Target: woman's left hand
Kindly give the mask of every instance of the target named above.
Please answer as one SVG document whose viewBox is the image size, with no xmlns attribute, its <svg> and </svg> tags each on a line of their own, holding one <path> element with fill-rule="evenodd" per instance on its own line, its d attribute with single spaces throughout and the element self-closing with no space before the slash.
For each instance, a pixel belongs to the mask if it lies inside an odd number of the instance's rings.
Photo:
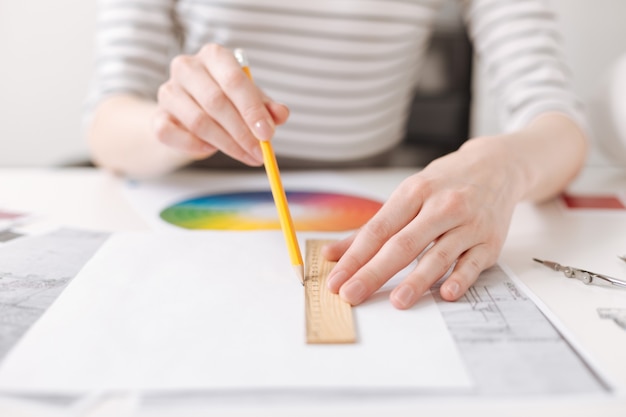
<svg viewBox="0 0 626 417">
<path fill-rule="evenodd" d="M 425 250 L 417 265 L 390 294 L 390 300 L 395 307 L 405 309 L 413 306 L 422 295 L 452 267 L 452 272 L 441 287 L 441 297 L 450 301 L 460 298 L 476 280 L 481 272 L 495 263 L 503 245 L 515 206 L 523 194 L 523 176 L 514 154 L 507 150 L 505 137 L 484 137 L 468 141 L 458 150 L 432 162 L 420 172 L 404 180 L 376 215 L 354 235 L 324 248 L 324 255 L 330 260 L 339 260 L 329 276 L 328 287 L 352 305 L 360 304 L 398 272 L 407 266 Z"/>
</svg>

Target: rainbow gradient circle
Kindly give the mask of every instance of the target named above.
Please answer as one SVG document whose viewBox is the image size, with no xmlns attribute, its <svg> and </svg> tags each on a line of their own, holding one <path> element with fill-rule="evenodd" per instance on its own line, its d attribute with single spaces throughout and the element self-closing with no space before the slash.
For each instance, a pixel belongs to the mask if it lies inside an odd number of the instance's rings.
<svg viewBox="0 0 626 417">
<path fill-rule="evenodd" d="M 245 191 L 207 195 L 185 200 L 165 208 L 160 214 L 161 219 L 168 223 L 185 229 L 198 230 L 267 230 L 280 229 L 277 211 L 270 191 Z M 373 216 L 381 206 L 380 202 L 362 197 L 336 193 L 299 191 L 287 191 L 286 194 L 295 228 L 300 231 L 344 231 L 359 228 Z"/>
</svg>

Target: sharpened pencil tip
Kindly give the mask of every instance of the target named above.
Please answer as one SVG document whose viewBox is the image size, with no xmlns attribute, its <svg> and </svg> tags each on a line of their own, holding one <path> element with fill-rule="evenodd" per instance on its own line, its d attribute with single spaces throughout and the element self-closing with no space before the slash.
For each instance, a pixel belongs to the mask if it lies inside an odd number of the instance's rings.
<svg viewBox="0 0 626 417">
<path fill-rule="evenodd" d="M 295 265 L 293 266 L 294 270 L 300 281 L 303 286 L 304 286 L 304 266 L 300 264 L 301 265 Z"/>
</svg>

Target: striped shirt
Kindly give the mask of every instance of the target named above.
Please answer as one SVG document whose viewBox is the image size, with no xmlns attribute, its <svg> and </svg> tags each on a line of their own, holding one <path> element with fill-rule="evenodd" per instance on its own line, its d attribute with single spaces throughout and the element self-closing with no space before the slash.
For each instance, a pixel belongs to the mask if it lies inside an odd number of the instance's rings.
<svg viewBox="0 0 626 417">
<path fill-rule="evenodd" d="M 168 79 L 169 63 L 176 54 L 195 54 L 205 43 L 217 43 L 229 48 L 246 48 L 256 81 L 272 99 L 287 104 L 291 112 L 288 122 L 277 130 L 273 142 L 277 155 L 315 160 L 341 161 L 369 157 L 390 149 L 404 138 L 406 119 L 437 12 L 443 0 L 99 0 L 96 71 L 90 100 L 91 108 L 104 97 L 118 93 L 129 93 L 155 100 L 158 87 Z M 504 130 L 511 131 L 522 127 L 542 112 L 560 111 L 581 122 L 581 106 L 569 87 L 569 72 L 562 62 L 560 39 L 554 15 L 547 0 L 461 0 L 467 26 L 476 51 L 483 62 L 490 88 L 499 100 L 500 119 Z"/>
</svg>

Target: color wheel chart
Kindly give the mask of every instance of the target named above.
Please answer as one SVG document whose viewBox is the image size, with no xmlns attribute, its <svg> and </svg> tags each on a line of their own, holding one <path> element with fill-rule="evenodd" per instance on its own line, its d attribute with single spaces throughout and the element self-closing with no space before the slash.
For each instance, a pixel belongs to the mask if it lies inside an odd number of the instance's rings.
<svg viewBox="0 0 626 417">
<path fill-rule="evenodd" d="M 198 230 L 267 230 L 280 229 L 277 211 L 270 191 L 242 191 L 205 195 L 181 201 L 166 208 L 160 213 L 160 218 L 166 222 L 185 229 Z M 295 227 L 299 231 L 345 231 L 359 228 L 372 217 L 381 206 L 381 202 L 358 196 L 339 193 L 308 191 L 286 191 L 288 201 Z"/>
</svg>

